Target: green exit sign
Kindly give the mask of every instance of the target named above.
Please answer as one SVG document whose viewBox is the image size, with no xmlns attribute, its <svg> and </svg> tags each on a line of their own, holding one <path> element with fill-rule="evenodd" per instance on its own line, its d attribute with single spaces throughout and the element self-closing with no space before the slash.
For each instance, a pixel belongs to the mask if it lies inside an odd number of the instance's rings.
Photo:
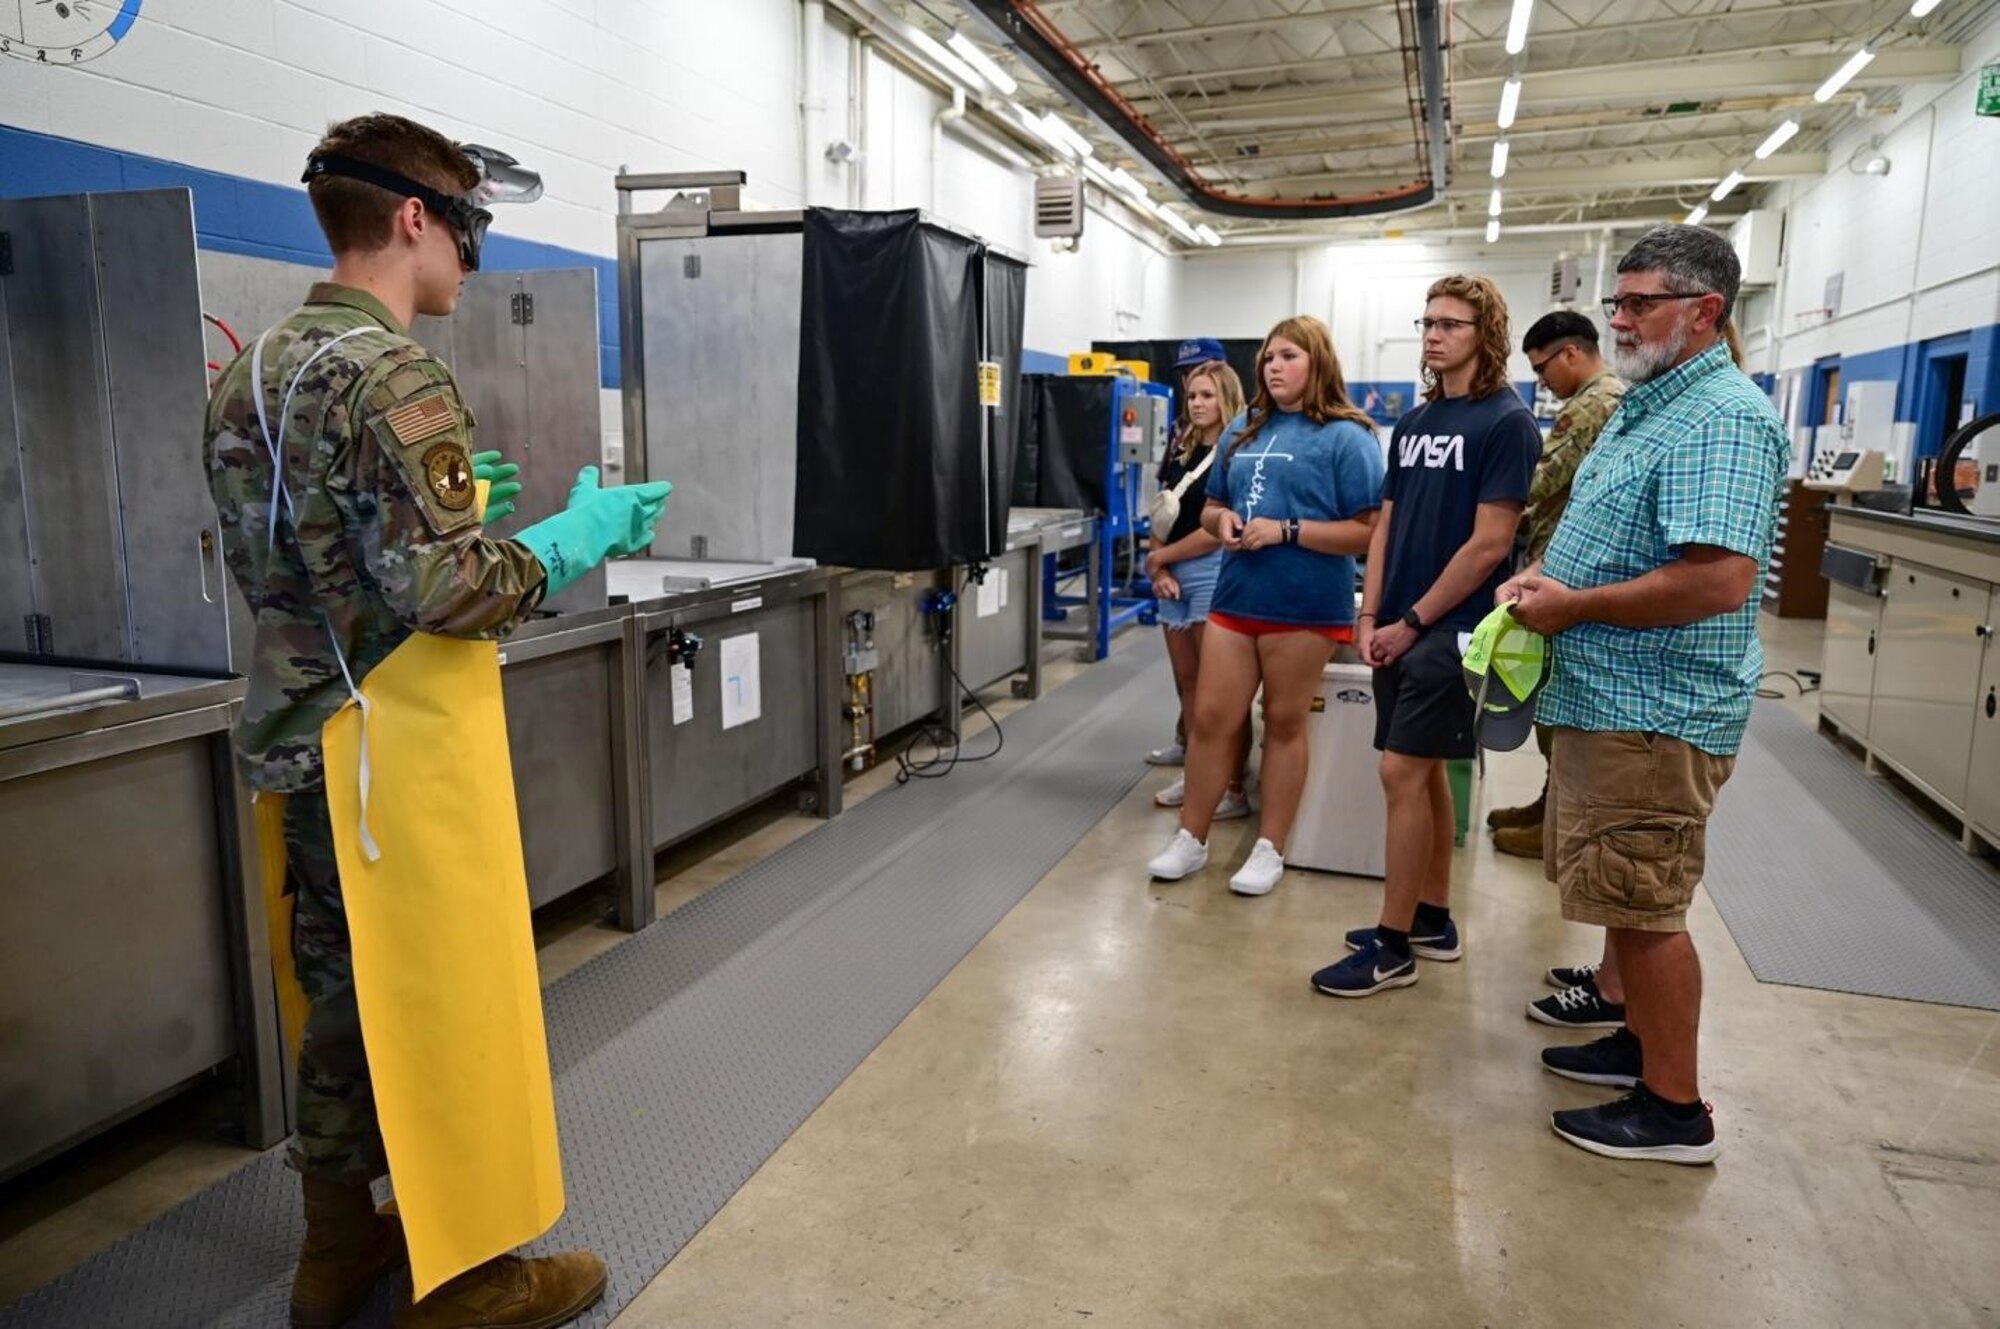
<svg viewBox="0 0 2000 1329">
<path fill-rule="evenodd" d="M 2000 63 L 1984 67 L 1981 72 L 1976 107 L 1977 114 L 1984 116 L 2000 116 Z"/>
</svg>

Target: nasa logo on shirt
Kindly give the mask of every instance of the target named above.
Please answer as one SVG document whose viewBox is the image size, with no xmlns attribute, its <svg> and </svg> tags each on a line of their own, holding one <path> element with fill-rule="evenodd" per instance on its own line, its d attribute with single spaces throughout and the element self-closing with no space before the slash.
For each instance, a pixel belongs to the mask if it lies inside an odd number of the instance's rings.
<svg viewBox="0 0 2000 1329">
<path fill-rule="evenodd" d="M 1448 465 L 1456 471 L 1464 471 L 1463 456 L 1465 438 L 1463 434 L 1439 435 L 1422 434 L 1406 436 L 1399 441 L 1399 465 L 1404 468 L 1422 467 L 1426 469 L 1443 469 Z"/>
</svg>

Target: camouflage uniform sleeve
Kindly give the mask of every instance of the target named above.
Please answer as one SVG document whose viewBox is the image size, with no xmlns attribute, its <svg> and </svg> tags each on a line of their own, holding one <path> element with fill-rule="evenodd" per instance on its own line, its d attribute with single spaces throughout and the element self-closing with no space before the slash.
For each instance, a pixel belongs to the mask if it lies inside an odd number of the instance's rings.
<svg viewBox="0 0 2000 1329">
<path fill-rule="evenodd" d="M 1585 391 L 1565 405 L 1557 417 L 1546 440 L 1531 487 L 1526 522 L 1529 558 L 1538 558 L 1545 551 L 1566 506 L 1576 472 L 1620 401 L 1617 395 Z"/>
<path fill-rule="evenodd" d="M 343 468 L 352 479 L 360 561 L 396 617 L 413 630 L 464 638 L 493 638 L 510 632 L 542 601 L 547 572 L 526 545 L 483 537 L 471 468 L 471 421 L 447 368 L 416 347 L 385 357 L 358 387 L 361 425 L 351 466 Z"/>
</svg>

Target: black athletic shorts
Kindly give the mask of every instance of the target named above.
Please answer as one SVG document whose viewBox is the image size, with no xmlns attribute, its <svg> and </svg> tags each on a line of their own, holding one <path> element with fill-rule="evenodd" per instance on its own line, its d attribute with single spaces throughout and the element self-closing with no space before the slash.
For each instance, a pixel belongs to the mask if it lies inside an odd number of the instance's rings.
<svg viewBox="0 0 2000 1329">
<path fill-rule="evenodd" d="M 1465 684 L 1455 628 L 1447 624 L 1427 630 L 1394 665 L 1373 670 L 1376 710 L 1375 749 L 1409 756 L 1440 759 L 1469 758 L 1475 756 L 1475 703 Z"/>
</svg>

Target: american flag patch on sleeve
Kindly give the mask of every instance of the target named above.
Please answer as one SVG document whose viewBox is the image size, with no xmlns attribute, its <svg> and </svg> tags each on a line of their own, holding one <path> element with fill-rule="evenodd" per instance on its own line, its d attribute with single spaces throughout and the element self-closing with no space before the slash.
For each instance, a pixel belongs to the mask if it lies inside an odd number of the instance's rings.
<svg viewBox="0 0 2000 1329">
<path fill-rule="evenodd" d="M 398 440 L 405 445 L 413 444 L 456 427 L 457 417 L 442 393 L 433 392 L 389 410 L 383 418 Z"/>
</svg>

